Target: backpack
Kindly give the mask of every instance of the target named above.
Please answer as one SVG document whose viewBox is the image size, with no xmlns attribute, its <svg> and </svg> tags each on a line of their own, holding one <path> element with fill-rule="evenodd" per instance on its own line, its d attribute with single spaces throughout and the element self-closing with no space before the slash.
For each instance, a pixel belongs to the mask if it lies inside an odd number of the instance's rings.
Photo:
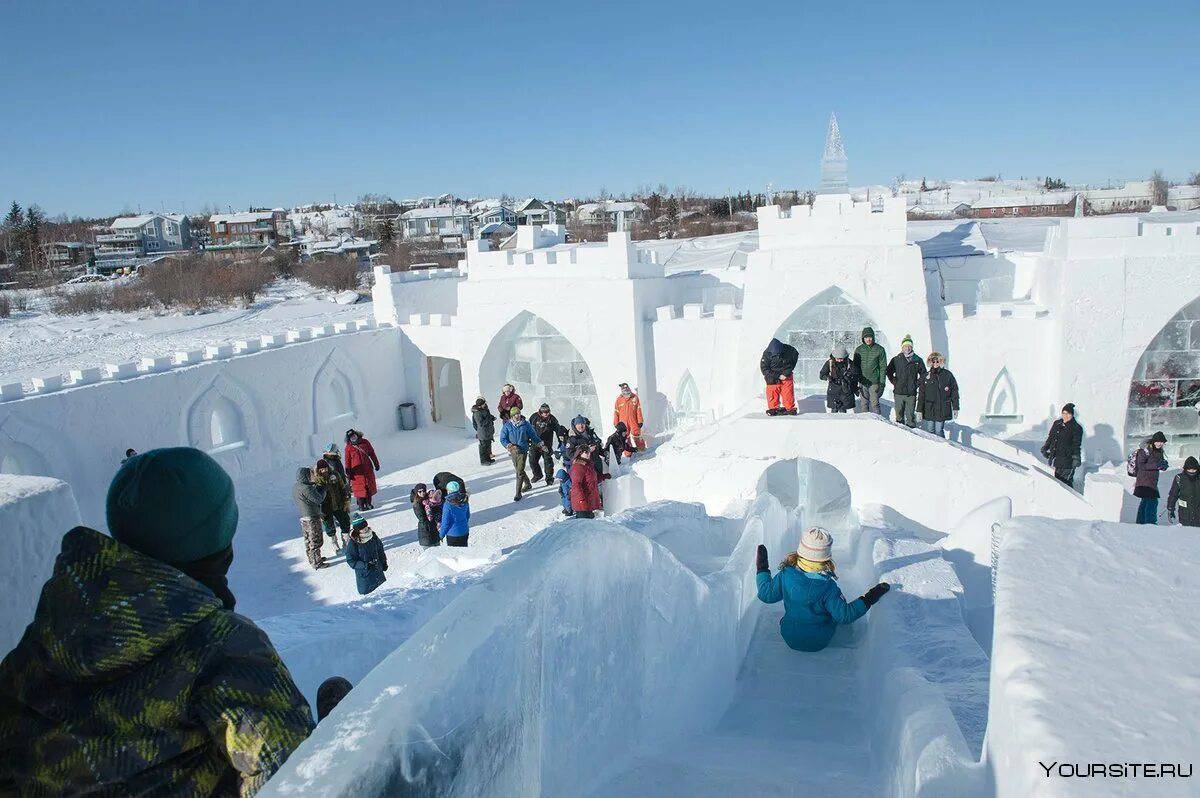
<svg viewBox="0 0 1200 798">
<path fill-rule="evenodd" d="M 1133 477 L 1137 477 L 1137 465 L 1136 460 L 1139 449 L 1136 449 L 1128 456 L 1126 465 L 1127 469 L 1127 475 Z"/>
</svg>

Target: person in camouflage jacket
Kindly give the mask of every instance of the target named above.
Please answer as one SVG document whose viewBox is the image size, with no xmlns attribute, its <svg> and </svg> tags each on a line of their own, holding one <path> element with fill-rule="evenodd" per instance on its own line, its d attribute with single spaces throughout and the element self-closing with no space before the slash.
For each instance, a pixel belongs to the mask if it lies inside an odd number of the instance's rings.
<svg viewBox="0 0 1200 798">
<path fill-rule="evenodd" d="M 254 795 L 313 729 L 310 709 L 265 634 L 248 619 L 231 611 L 234 600 L 225 582 L 237 518 L 232 482 L 216 462 L 195 449 L 164 449 L 138 455 L 121 468 L 109 491 L 108 516 L 112 537 L 82 526 L 68 532 L 32 620 L 19 643 L 0 664 L 0 795 L 177 795 L 181 796 Z"/>
</svg>

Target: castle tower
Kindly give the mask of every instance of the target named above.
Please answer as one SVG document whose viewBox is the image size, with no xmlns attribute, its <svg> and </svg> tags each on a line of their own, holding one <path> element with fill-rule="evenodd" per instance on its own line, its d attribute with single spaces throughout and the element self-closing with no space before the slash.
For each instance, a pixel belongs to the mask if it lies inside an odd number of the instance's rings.
<svg viewBox="0 0 1200 798">
<path fill-rule="evenodd" d="M 824 194 L 844 194 L 849 193 L 847 170 L 847 160 L 839 128 L 835 114 L 831 113 L 828 129 L 824 153 L 821 160 L 821 179 L 819 193 Z"/>
</svg>

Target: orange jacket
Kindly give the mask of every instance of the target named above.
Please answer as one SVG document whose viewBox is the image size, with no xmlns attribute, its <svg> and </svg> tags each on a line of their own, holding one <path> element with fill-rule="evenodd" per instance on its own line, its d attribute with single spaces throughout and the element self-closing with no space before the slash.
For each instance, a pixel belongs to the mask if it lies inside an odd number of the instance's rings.
<svg viewBox="0 0 1200 798">
<path fill-rule="evenodd" d="M 618 396 L 614 409 L 613 423 L 614 427 L 618 422 L 624 422 L 629 430 L 630 435 L 636 435 L 640 430 L 644 422 L 640 401 L 636 393 L 626 398 L 623 394 Z"/>
</svg>

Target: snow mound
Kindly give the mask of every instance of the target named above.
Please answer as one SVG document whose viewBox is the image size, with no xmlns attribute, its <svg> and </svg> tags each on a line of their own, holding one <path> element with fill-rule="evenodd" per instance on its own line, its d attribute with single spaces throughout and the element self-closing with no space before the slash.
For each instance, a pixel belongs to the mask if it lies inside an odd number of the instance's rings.
<svg viewBox="0 0 1200 798">
<path fill-rule="evenodd" d="M 335 294 L 332 300 L 339 305 L 352 305 L 358 302 L 361 297 L 357 291 L 348 290 Z"/>
<path fill-rule="evenodd" d="M 292 756 L 260 795 L 384 795 L 405 794 L 514 795 L 577 795 L 582 774 L 600 774 L 644 745 L 685 728 L 706 728 L 728 701 L 756 616 L 743 623 L 755 598 L 752 549 L 761 542 L 781 551 L 788 520 L 778 501 L 768 495 L 753 506 L 725 569 L 702 579 L 663 546 L 615 521 L 573 520 L 552 525 L 491 570 L 482 582 L 469 588 L 370 673 Z M 677 519 L 695 510 L 676 510 L 669 504 L 657 508 L 667 518 Z"/>
<path fill-rule="evenodd" d="M 1150 527 L 1113 523 L 1017 518 L 999 527 L 988 749 L 1000 796 L 1081 794 L 1085 783 L 1088 795 L 1195 794 L 1177 779 L 1153 777 L 1092 777 L 1083 782 L 1051 765 L 1065 763 L 1074 772 L 1101 763 L 1196 763 L 1200 749 L 1200 621 L 1195 608 L 1200 604 L 1200 536 L 1184 526 Z M 1039 762 L 1053 768 L 1049 777 Z"/>
<path fill-rule="evenodd" d="M 79 512 L 70 487 L 65 483 L 51 478 L 18 476 L 0 474 L 0 527 L 5 555 L 0 561 L 0 581 L 4 585 L 5 611 L 0 614 L 0 652 L 7 653 L 16 645 L 33 616 L 43 584 L 51 574 L 54 562 L 59 552 L 63 534 L 79 524 Z"/>
</svg>

